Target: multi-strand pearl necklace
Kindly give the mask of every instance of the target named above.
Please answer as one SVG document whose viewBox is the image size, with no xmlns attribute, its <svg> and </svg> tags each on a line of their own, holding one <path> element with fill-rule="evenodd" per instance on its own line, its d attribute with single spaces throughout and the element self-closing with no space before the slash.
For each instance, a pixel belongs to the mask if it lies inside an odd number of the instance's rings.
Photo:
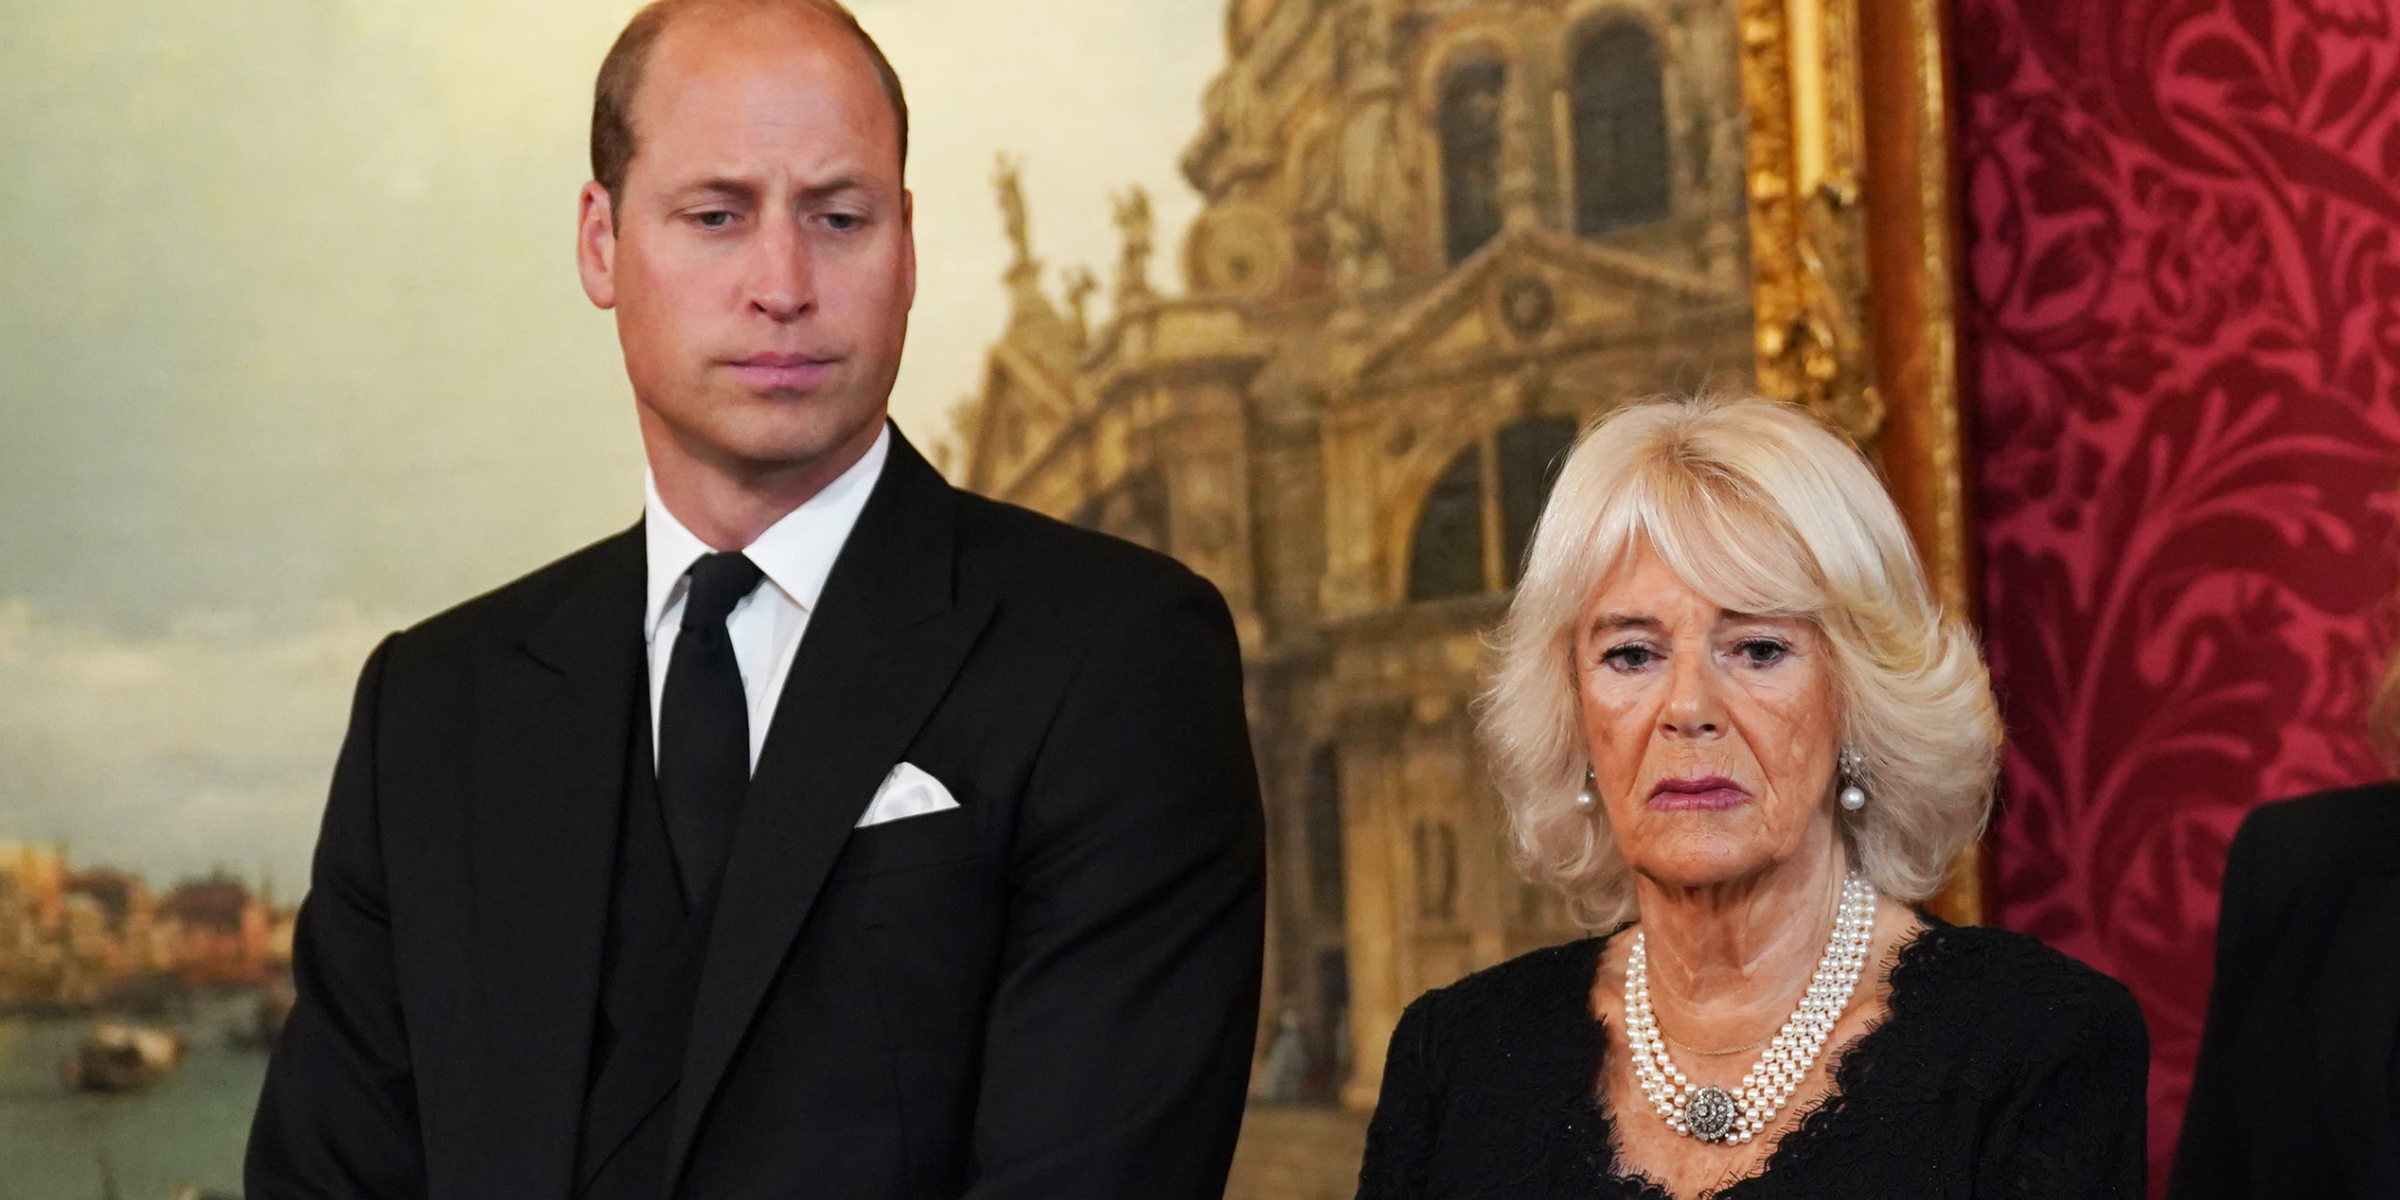
<svg viewBox="0 0 2400 1200">
<path fill-rule="evenodd" d="M 1877 892 L 1855 872 L 1844 883 L 1830 937 L 1805 996 L 1735 1092 L 1712 1084 L 1695 1088 L 1669 1058 L 1651 1007 L 1644 936 L 1637 931 L 1630 948 L 1624 983 L 1625 1020 L 1636 1077 L 1657 1112 L 1676 1133 L 1708 1142 L 1743 1143 L 1770 1127 L 1777 1113 L 1810 1071 L 1854 991 L 1871 946 Z"/>
</svg>

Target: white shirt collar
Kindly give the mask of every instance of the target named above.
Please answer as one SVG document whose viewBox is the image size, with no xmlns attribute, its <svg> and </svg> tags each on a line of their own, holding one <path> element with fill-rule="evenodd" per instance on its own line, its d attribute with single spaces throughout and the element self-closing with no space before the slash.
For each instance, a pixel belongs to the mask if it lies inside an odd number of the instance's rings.
<svg viewBox="0 0 2400 1200">
<path fill-rule="evenodd" d="M 863 508 L 887 458 L 891 433 L 888 422 L 860 460 L 811 498 L 772 525 L 743 550 L 769 581 L 804 612 L 813 612 L 835 560 Z M 644 639 L 653 640 L 664 613 L 681 596 L 690 566 L 712 549 L 672 515 L 657 493 L 654 476 L 646 471 L 644 529 L 647 565 Z"/>
</svg>

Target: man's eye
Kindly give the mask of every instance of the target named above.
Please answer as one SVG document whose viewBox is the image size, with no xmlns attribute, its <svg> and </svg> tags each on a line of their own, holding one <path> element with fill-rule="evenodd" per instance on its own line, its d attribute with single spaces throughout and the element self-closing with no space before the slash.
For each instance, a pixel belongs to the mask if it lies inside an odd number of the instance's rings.
<svg viewBox="0 0 2400 1200">
<path fill-rule="evenodd" d="M 713 230 L 720 229 L 730 224 L 734 218 L 733 213 L 722 211 L 706 211 L 694 215 L 692 219 L 703 228 Z"/>
<path fill-rule="evenodd" d="M 842 213 L 828 213 L 823 216 L 824 224 L 838 232 L 847 232 L 859 228 L 863 223 L 863 219 L 854 214 Z"/>
<path fill-rule="evenodd" d="M 1748 663 L 1755 666 L 1766 666 L 1778 661 L 1788 653 L 1788 647 L 1776 640 L 1764 638 L 1753 638 L 1740 641 L 1735 647 L 1735 653 Z"/>
</svg>

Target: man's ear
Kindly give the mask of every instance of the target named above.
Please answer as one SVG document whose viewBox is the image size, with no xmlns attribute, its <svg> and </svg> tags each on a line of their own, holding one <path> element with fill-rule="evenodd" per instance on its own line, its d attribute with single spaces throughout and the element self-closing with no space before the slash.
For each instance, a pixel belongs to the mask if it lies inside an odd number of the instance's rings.
<svg viewBox="0 0 2400 1200">
<path fill-rule="evenodd" d="M 917 268 L 913 232 L 913 192 L 904 189 L 901 219 L 901 233 L 903 241 L 903 264 L 906 307 L 912 310 L 917 284 Z"/>
<path fill-rule="evenodd" d="M 597 181 L 585 183 L 580 193 L 576 250 L 577 265 L 584 291 L 594 305 L 603 310 L 613 308 L 617 299 L 613 273 L 616 245 L 615 216 L 610 195 Z"/>
</svg>

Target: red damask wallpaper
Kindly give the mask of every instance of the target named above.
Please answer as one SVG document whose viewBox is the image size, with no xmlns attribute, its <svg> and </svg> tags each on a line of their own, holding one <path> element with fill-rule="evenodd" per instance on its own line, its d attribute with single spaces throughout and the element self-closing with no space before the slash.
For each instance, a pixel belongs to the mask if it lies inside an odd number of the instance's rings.
<svg viewBox="0 0 2400 1200">
<path fill-rule="evenodd" d="M 2122 978 L 2143 1002 L 2154 1042 L 2151 1142 L 2154 1195 L 2163 1185 L 2205 1007 L 2217 894 L 2227 843 L 2246 808 L 2266 799 L 2388 776 L 2367 746 L 2361 715 L 2392 627 L 2400 453 L 2400 0 L 1956 0 L 1955 25 L 1967 291 L 1961 313 L 1977 448 L 1988 645 L 2011 734 L 1993 846 L 1996 918 Z"/>
</svg>

